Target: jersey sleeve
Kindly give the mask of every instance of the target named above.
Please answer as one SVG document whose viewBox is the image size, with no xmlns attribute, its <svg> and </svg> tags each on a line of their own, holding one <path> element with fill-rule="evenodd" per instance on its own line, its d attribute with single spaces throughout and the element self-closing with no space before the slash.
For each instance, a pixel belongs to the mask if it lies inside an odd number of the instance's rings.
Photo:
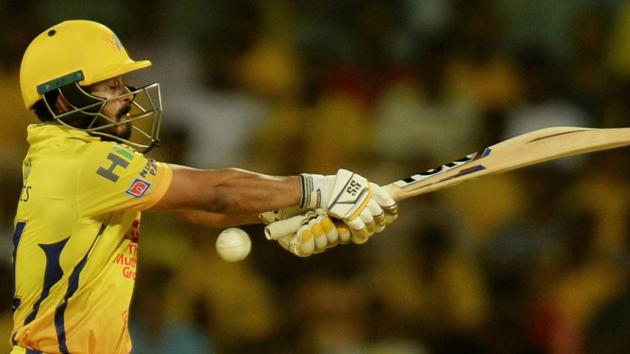
<svg viewBox="0 0 630 354">
<path fill-rule="evenodd" d="M 81 216 L 95 216 L 126 209 L 137 211 L 148 209 L 160 200 L 168 188 L 172 178 L 172 168 L 166 164 L 157 162 L 123 145 L 110 142 L 90 144 L 82 157 L 83 162 L 78 176 L 77 187 L 77 205 Z"/>
</svg>

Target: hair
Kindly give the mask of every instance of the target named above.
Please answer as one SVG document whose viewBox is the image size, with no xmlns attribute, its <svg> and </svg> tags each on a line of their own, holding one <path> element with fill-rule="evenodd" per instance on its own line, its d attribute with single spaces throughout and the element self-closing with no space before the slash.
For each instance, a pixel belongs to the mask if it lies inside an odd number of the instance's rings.
<svg viewBox="0 0 630 354">
<path fill-rule="evenodd" d="M 54 118 L 48 107 L 44 101 L 44 99 L 40 99 L 33 105 L 32 109 L 38 118 L 42 122 L 49 122 L 54 121 Z M 52 109 L 56 111 L 55 102 L 59 94 L 57 91 L 53 91 L 45 94 L 46 98 L 50 105 Z"/>
<path fill-rule="evenodd" d="M 43 98 L 39 100 L 34 104 L 32 109 L 41 122 L 54 122 L 55 118 L 53 114 L 60 114 L 58 107 L 56 106 L 56 102 L 60 94 L 60 90 L 55 90 L 43 94 L 48 104 L 48 106 Z M 76 112 L 68 115 L 63 119 L 64 123 L 73 127 L 80 129 L 86 129 L 91 121 L 90 117 L 81 112 Z M 50 111 L 51 108 L 53 112 Z M 50 106 L 50 109 L 47 107 Z"/>
</svg>

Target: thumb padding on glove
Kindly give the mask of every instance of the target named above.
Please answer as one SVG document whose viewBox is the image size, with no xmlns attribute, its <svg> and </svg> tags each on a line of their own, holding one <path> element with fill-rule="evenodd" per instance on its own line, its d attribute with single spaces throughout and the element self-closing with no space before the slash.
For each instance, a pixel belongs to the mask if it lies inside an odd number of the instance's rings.
<svg viewBox="0 0 630 354">
<path fill-rule="evenodd" d="M 398 206 L 393 198 L 389 194 L 385 189 L 377 185 L 378 184 L 371 183 L 372 191 L 372 197 L 376 202 L 383 210 L 385 214 L 385 223 L 389 224 L 393 222 L 397 219 L 398 215 Z"/>
<path fill-rule="evenodd" d="M 307 217 L 304 215 L 298 215 L 287 219 L 277 221 L 265 226 L 264 231 L 265 235 L 268 240 L 277 240 L 282 237 L 296 233 L 301 226 L 303 221 Z"/>
</svg>

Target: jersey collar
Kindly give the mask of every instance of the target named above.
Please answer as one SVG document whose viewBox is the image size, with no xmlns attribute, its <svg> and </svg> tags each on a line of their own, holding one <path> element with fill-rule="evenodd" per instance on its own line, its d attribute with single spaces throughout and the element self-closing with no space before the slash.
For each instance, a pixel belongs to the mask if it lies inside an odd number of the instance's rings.
<svg viewBox="0 0 630 354">
<path fill-rule="evenodd" d="M 85 132 L 80 130 L 53 123 L 41 123 L 39 124 L 30 124 L 27 128 L 27 141 L 32 145 L 44 141 L 48 141 L 52 139 L 78 139 L 87 142 L 95 142 L 100 141 L 100 138 L 92 136 Z"/>
</svg>

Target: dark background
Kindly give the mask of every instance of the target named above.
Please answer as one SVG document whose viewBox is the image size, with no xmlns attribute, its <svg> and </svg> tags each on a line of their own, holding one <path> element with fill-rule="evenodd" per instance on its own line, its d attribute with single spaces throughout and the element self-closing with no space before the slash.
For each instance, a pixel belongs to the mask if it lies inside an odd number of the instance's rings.
<svg viewBox="0 0 630 354">
<path fill-rule="evenodd" d="M 338 167 L 352 169 L 382 184 L 435 166 L 510 137 L 546 126 L 622 127 L 630 125 L 630 1 L 613 0 L 451 0 L 358 0 L 108 1 L 106 6 L 97 1 L 0 1 L 0 234 L 0 284 L 9 284 L 11 244 L 14 210 L 21 186 L 20 165 L 26 149 L 25 126 L 36 119 L 22 107 L 17 70 L 24 50 L 35 34 L 64 19 L 84 18 L 101 21 L 115 31 L 133 58 L 153 60 L 153 67 L 129 79 L 140 83 L 161 82 L 165 112 L 162 146 L 151 154 L 161 160 L 205 168 L 240 167 L 271 174 L 334 173 Z M 226 263 L 217 257 L 213 244 L 219 230 L 187 225 L 173 218 L 147 213 L 143 216 L 141 251 L 131 324 L 136 353 L 375 353 L 398 354 L 487 353 L 534 354 L 625 353 L 630 349 L 630 294 L 628 286 L 630 239 L 630 161 L 627 148 L 559 161 L 474 181 L 401 203 L 400 221 L 362 246 L 346 245 L 306 259 L 297 258 L 264 239 L 259 225 L 245 228 L 253 238 L 253 253 L 241 263 Z M 9 286 L 1 286 L 0 330 L 7 344 L 11 326 Z"/>
</svg>

